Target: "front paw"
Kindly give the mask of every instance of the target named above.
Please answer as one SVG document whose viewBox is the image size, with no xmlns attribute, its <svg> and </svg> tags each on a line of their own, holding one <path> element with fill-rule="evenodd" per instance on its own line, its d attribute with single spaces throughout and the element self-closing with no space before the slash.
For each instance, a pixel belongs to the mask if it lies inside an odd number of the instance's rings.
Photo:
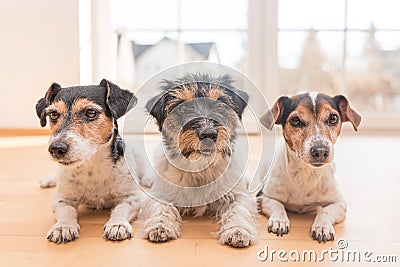
<svg viewBox="0 0 400 267">
<path fill-rule="evenodd" d="M 144 186 L 145 187 L 151 188 L 153 184 L 154 180 L 154 178 L 148 177 L 142 177 L 140 180 L 140 185 Z"/>
<path fill-rule="evenodd" d="M 47 234 L 47 238 L 48 240 L 58 244 L 63 242 L 66 243 L 74 240 L 79 237 L 79 233 L 80 229 L 79 225 L 76 223 L 60 223 L 58 222 L 52 226 L 49 230 Z"/>
<path fill-rule="evenodd" d="M 161 223 L 153 224 L 153 225 L 146 227 L 145 232 L 146 236 L 150 241 L 155 242 L 164 242 L 172 239 L 176 239 L 180 237 L 181 235 L 181 227 L 179 223 L 167 222 L 163 222 L 165 223 Z"/>
<path fill-rule="evenodd" d="M 255 243 L 255 237 L 245 229 L 238 227 L 234 227 L 227 229 L 220 233 L 219 235 L 219 239 L 220 243 L 226 244 L 230 246 L 240 248 L 247 247 Z"/>
<path fill-rule="evenodd" d="M 39 182 L 41 188 L 48 188 L 55 187 L 56 185 L 56 178 L 52 176 L 50 176 L 42 178 Z"/>
<path fill-rule="evenodd" d="M 271 232 L 276 234 L 278 236 L 283 236 L 284 234 L 288 234 L 288 233 L 290 229 L 290 222 L 287 216 L 285 216 L 287 215 L 279 217 L 271 216 L 268 221 L 268 232 L 271 233 Z"/>
<path fill-rule="evenodd" d="M 130 223 L 126 220 L 122 220 L 117 222 L 115 221 L 110 221 L 105 224 L 104 229 L 103 238 L 114 241 L 119 241 L 127 239 L 128 239 L 132 238 L 133 228 Z"/>
<path fill-rule="evenodd" d="M 334 239 L 334 228 L 332 224 L 331 223 L 319 222 L 314 222 L 311 228 L 312 238 L 320 243 L 322 242 L 333 241 Z"/>
</svg>

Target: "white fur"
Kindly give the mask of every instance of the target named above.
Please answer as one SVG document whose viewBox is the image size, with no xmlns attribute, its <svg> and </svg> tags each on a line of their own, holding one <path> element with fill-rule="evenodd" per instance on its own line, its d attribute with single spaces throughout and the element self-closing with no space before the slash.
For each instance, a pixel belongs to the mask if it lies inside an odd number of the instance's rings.
<svg viewBox="0 0 400 267">
<path fill-rule="evenodd" d="M 255 218 L 257 211 L 255 198 L 249 195 L 246 189 L 246 181 L 240 177 L 241 173 L 240 166 L 244 165 L 238 162 L 235 155 L 241 152 L 234 152 L 232 158 L 222 159 L 217 155 L 214 163 L 203 170 L 198 172 L 183 171 L 177 168 L 162 154 L 158 160 L 157 170 L 160 175 L 156 177 L 150 194 L 157 199 L 148 198 L 143 202 L 142 211 L 142 224 L 145 237 L 152 241 L 160 242 L 178 238 L 182 235 L 181 215 L 190 215 L 197 216 L 208 215 L 215 216 L 219 223 L 220 229 L 217 233 L 220 243 L 238 247 L 245 247 L 257 242 L 258 237 L 255 222 Z M 167 203 L 187 203 L 186 207 L 172 205 Z M 213 186 L 201 188 L 211 182 Z M 179 186 L 187 188 L 179 188 Z"/>
<path fill-rule="evenodd" d="M 282 235 L 288 232 L 290 224 L 286 211 L 287 210 L 299 213 L 303 213 L 317 210 L 317 215 L 311 229 L 311 231 L 319 241 L 325 241 L 333 239 L 334 233 L 333 225 L 343 220 L 346 212 L 346 205 L 339 191 L 334 177 L 335 169 L 335 163 L 329 163 L 319 168 L 313 167 L 302 161 L 283 141 L 276 152 L 276 158 L 272 169 L 271 176 L 265 185 L 259 198 L 261 212 L 269 217 L 268 226 L 270 231 Z"/>
<path fill-rule="evenodd" d="M 56 177 L 54 176 L 49 176 L 42 178 L 39 182 L 41 188 L 48 188 L 56 186 Z"/>
<path fill-rule="evenodd" d="M 316 113 L 316 100 L 317 98 L 319 93 L 317 92 L 308 92 L 308 94 L 311 99 L 313 106 L 314 113 Z"/>
<path fill-rule="evenodd" d="M 83 205 L 90 209 L 100 209 L 111 208 L 112 210 L 109 221 L 104 225 L 104 237 L 110 240 L 123 240 L 131 237 L 133 231 L 130 221 L 136 217 L 140 209 L 139 200 L 142 194 L 132 177 L 136 177 L 135 168 L 131 169 L 132 175 L 129 171 L 123 158 L 121 158 L 114 164 L 110 156 L 111 146 L 111 140 L 107 144 L 100 145 L 96 148 L 94 154 L 91 147 L 86 153 L 83 146 L 79 144 L 79 149 L 74 151 L 80 151 L 84 154 L 92 154 L 90 158 L 77 165 L 73 166 L 60 167 L 57 177 L 57 185 L 56 192 L 53 203 L 53 208 L 57 222 L 50 229 L 48 233 L 48 239 L 56 243 L 72 241 L 79 236 L 79 226 L 77 221 L 78 213 L 78 206 Z M 134 166 L 134 162 L 131 162 L 130 166 Z"/>
<path fill-rule="evenodd" d="M 96 152 L 98 148 L 98 144 L 92 143 L 89 139 L 85 138 L 78 134 L 73 131 L 65 131 L 55 136 L 51 136 L 49 140 L 49 144 L 55 142 L 59 140 L 64 140 L 71 145 L 70 146 L 71 153 L 69 153 L 69 157 L 67 159 L 68 162 L 72 162 L 76 161 L 77 162 L 67 165 L 70 167 L 76 167 L 81 162 L 92 157 Z"/>
</svg>

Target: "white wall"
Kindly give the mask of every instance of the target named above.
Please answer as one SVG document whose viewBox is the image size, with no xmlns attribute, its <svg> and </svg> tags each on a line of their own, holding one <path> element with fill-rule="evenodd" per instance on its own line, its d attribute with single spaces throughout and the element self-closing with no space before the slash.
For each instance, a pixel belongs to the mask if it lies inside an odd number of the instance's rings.
<svg viewBox="0 0 400 267">
<path fill-rule="evenodd" d="M 35 105 L 38 99 L 43 96 L 51 83 L 56 81 L 63 85 L 79 84 L 79 33 L 78 0 L 16 0 L 14 1 L 1 1 L 0 34 L 0 128 L 39 128 L 39 122 L 35 112 Z"/>
</svg>

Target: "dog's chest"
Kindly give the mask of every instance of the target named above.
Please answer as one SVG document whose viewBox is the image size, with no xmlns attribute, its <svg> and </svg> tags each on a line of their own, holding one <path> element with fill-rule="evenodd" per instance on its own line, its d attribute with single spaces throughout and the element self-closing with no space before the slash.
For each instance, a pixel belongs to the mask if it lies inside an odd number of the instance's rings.
<svg viewBox="0 0 400 267">
<path fill-rule="evenodd" d="M 85 204 L 91 208 L 99 209 L 106 208 L 110 208 L 128 196 L 134 186 L 134 182 L 128 170 L 123 162 L 118 162 L 114 165 L 112 161 L 113 160 L 105 159 L 101 161 L 91 161 L 73 169 L 69 170 L 64 170 L 60 178 L 59 192 L 66 197 L 77 204 Z"/>
<path fill-rule="evenodd" d="M 289 170 L 287 179 L 288 183 L 285 185 L 288 186 L 287 195 L 284 202 L 287 209 L 301 213 L 315 210 L 319 206 L 324 206 L 332 202 L 337 196 L 336 187 L 336 183 L 334 183 L 333 177 L 328 176 L 333 174 L 328 165 L 326 170 L 317 170 L 309 168 L 296 169 L 296 168 Z"/>
</svg>

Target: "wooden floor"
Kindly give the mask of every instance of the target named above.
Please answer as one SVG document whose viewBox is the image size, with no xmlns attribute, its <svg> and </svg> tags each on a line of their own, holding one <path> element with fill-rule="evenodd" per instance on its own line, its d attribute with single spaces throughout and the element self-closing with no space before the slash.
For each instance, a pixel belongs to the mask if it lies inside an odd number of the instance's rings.
<svg viewBox="0 0 400 267">
<path fill-rule="evenodd" d="M 348 250 L 369 251 L 373 253 L 371 258 L 381 255 L 392 255 L 397 257 L 397 263 L 386 264 L 386 266 L 400 266 L 400 137 L 395 135 L 386 137 L 374 136 L 341 136 L 336 148 L 337 176 L 342 192 L 349 205 L 346 221 L 336 226 L 336 241 L 323 244 L 319 244 L 311 239 L 309 232 L 314 214 L 299 215 L 289 214 L 292 226 L 289 236 L 277 237 L 266 232 L 266 217 L 260 216 L 258 220 L 258 228 L 261 239 L 259 243 L 247 249 L 236 249 L 220 245 L 211 233 L 217 229 L 215 224 L 207 219 L 185 219 L 182 238 L 162 244 L 151 243 L 138 237 L 139 227 L 133 222 L 136 232 L 133 239 L 121 242 L 113 242 L 102 240 L 102 228 L 107 219 L 107 212 L 85 214 L 80 217 L 81 237 L 72 243 L 58 245 L 48 242 L 45 237 L 47 230 L 55 222 L 50 203 L 54 189 L 39 189 L 38 181 L 41 177 L 54 173 L 55 167 L 49 160 L 46 150 L 46 137 L 30 137 L 0 138 L 0 266 L 129 266 L 280 266 L 299 266 L 286 255 L 290 262 L 280 262 L 275 254 L 273 260 L 269 258 L 264 262 L 258 260 L 258 252 L 267 246 L 269 252 L 283 250 L 287 251 L 298 250 L 300 254 L 305 250 L 314 250 L 318 253 L 330 248 L 342 251 Z M 316 263 L 306 262 L 299 265 L 335 266 L 343 264 L 340 259 L 334 263 L 326 256 L 325 262 Z M 346 240 L 348 245 L 347 249 L 339 250 L 336 242 L 339 238 Z M 256 147 L 259 140 L 255 137 L 251 137 L 250 145 Z M 380 266 L 371 263 L 366 266 Z M 347 263 L 349 267 L 355 263 Z"/>
</svg>

